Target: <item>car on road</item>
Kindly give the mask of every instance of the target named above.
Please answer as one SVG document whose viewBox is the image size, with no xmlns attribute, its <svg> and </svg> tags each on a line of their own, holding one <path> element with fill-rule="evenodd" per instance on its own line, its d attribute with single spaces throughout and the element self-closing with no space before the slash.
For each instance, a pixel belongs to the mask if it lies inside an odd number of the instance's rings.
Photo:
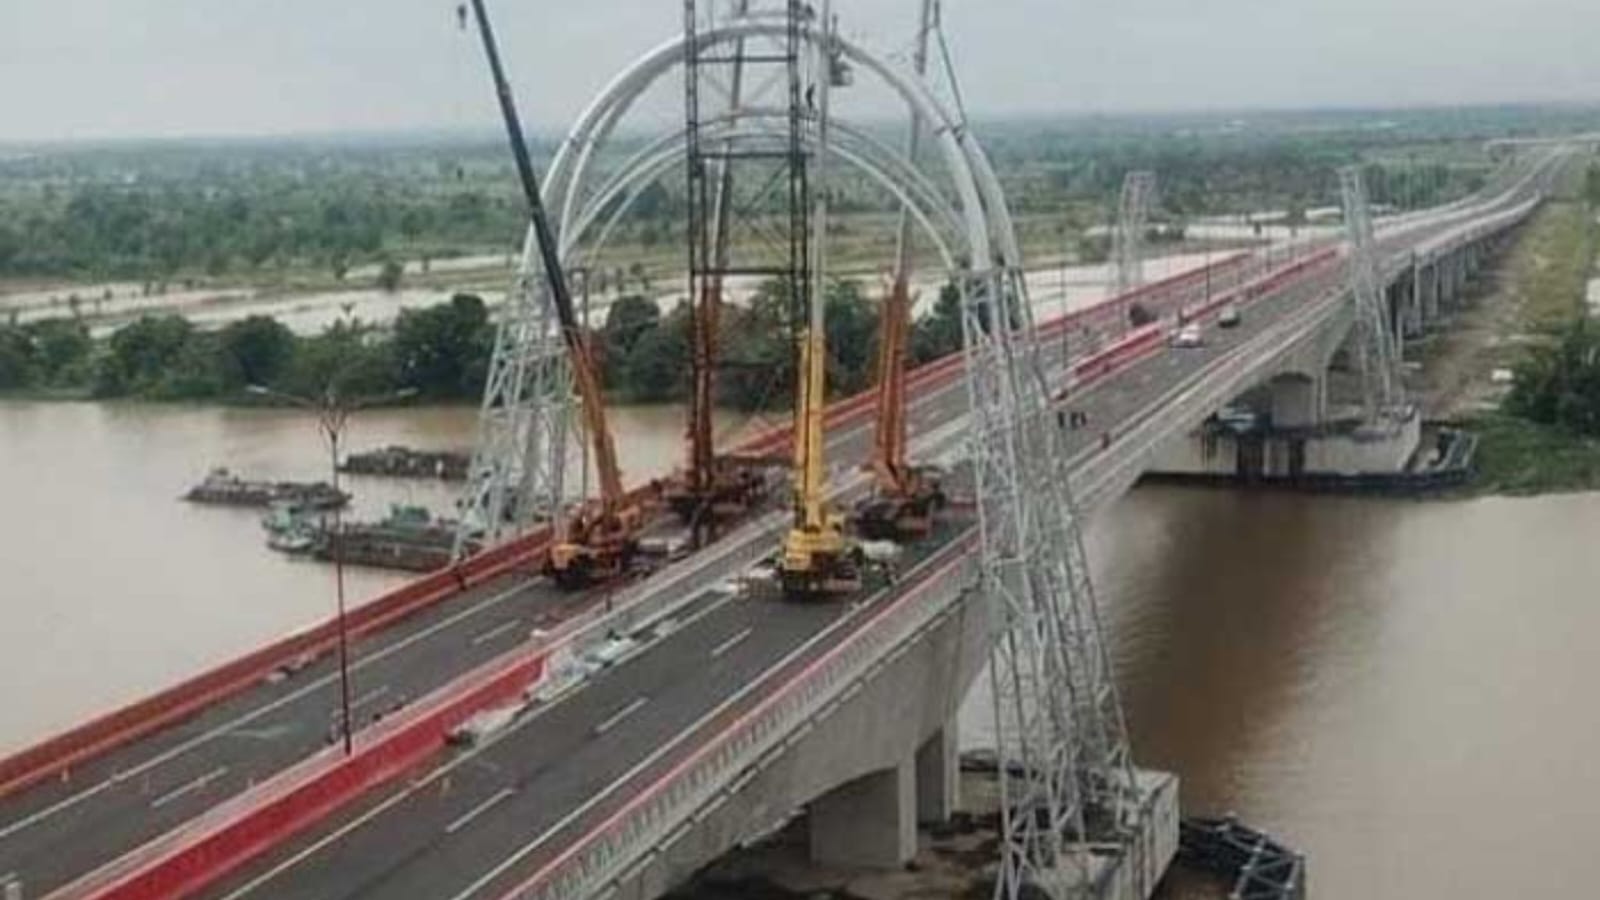
<svg viewBox="0 0 1600 900">
<path fill-rule="evenodd" d="M 1236 304 L 1230 303 L 1224 306 L 1220 312 L 1218 318 L 1218 326 L 1225 328 L 1231 328 L 1236 327 L 1240 324 L 1242 317 L 1239 307 Z"/>
<path fill-rule="evenodd" d="M 1179 348 L 1198 348 L 1204 345 L 1203 335 L 1200 326 L 1193 324 L 1182 326 L 1171 338 L 1171 346 Z"/>
</svg>

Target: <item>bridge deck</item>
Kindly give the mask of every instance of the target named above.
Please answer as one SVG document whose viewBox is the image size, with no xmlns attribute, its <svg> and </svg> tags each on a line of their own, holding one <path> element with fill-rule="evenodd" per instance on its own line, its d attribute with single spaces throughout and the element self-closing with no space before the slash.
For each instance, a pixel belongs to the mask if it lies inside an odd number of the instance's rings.
<svg viewBox="0 0 1600 900">
<path fill-rule="evenodd" d="M 649 644 L 638 656 L 605 672 L 590 685 L 534 713 L 487 746 L 451 753 L 427 772 L 365 797 L 360 803 L 256 863 L 209 894 L 216 897 L 494 897 L 503 894 L 605 813 L 608 800 L 632 795 L 689 750 L 712 712 L 726 713 L 758 699 L 746 691 L 753 684 L 769 691 L 784 683 L 784 674 L 837 638 L 872 605 L 894 595 L 887 591 L 858 606 L 814 607 L 759 601 L 735 601 L 704 592 L 694 601 L 694 619 Z M 1070 407 L 1088 413 L 1089 425 L 1068 434 L 1073 454 L 1098 452 L 1102 430 L 1120 431 L 1122 425 L 1149 412 L 1150 404 L 1312 296 L 1337 285 L 1334 275 L 1322 274 L 1252 305 L 1238 329 L 1207 328 L 1204 347 L 1158 354 L 1074 397 Z M 923 408 L 928 427 L 961 414 L 966 399 L 953 389 Z M 602 732 L 598 727 L 621 714 L 623 720 Z"/>
<path fill-rule="evenodd" d="M 681 727 L 848 615 L 845 611 L 721 602 L 709 595 L 696 598 L 697 627 L 672 634 L 505 737 L 508 751 L 524 744 L 566 748 L 554 758 L 528 748 L 518 759 L 546 760 L 554 793 L 519 789 L 533 777 L 525 767 L 514 782 L 482 774 L 489 748 L 444 759 L 450 773 L 432 781 L 440 813 L 457 812 L 437 830 L 416 826 L 410 856 L 396 843 L 379 841 L 361 869 L 369 875 L 342 880 L 343 888 L 319 883 L 317 896 L 372 893 L 378 884 L 402 887 L 387 874 L 416 854 L 431 852 L 515 812 L 525 837 L 534 821 L 561 821 L 582 807 L 561 797 L 582 798 L 642 761 L 620 753 L 617 770 L 601 767 L 625 734 L 648 751 L 659 746 L 662 732 L 638 729 Z M 181 724 L 111 752 L 71 773 L 71 779 L 45 783 L 0 802 L 0 872 L 17 872 L 33 895 L 58 886 L 137 846 L 324 746 L 338 690 L 330 659 L 325 658 L 282 682 L 257 686 Z M 507 576 L 409 619 L 356 645 L 356 699 L 363 717 L 403 697 L 415 698 L 520 642 L 538 622 L 562 618 L 593 599 L 558 595 L 540 582 Z M 1337 276 L 1324 271 L 1256 302 L 1236 330 L 1209 329 L 1206 347 L 1158 354 L 1070 401 L 1088 415 L 1088 424 L 1069 435 L 1074 454 L 1094 452 L 1102 434 L 1149 413 L 1151 404 L 1309 298 L 1336 285 Z M 300 843 L 305 848 L 326 840 L 302 865 L 315 872 L 315 859 L 391 821 L 381 804 L 395 795 L 378 792 Z M 966 399 L 958 381 L 917 399 L 911 426 L 923 432 L 960 415 Z M 857 424 L 831 440 L 833 456 L 845 467 L 865 460 L 871 429 Z M 499 865 L 457 864 L 441 849 L 440 866 L 470 883 Z M 611 774 L 602 779 L 581 768 L 549 768 L 557 760 L 578 759 Z M 285 851 L 253 870 L 258 874 L 277 868 L 296 851 Z M 714 666 L 702 665 L 711 651 L 735 637 Z M 708 570 L 695 583 L 710 584 L 728 573 Z M 594 730 L 610 716 L 627 711 L 613 728 Z M 1446 223 L 1426 223 L 1416 232 L 1433 235 Z M 1231 289 L 1230 279 L 1213 284 L 1214 292 Z M 519 870 L 526 856 L 513 859 L 507 870 Z M 641 695 L 648 701 L 628 711 Z"/>
</svg>

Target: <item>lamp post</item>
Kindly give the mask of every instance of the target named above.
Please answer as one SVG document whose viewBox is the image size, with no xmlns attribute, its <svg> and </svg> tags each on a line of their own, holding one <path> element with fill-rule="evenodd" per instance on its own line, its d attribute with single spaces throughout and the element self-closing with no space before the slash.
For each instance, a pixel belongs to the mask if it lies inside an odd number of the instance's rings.
<svg viewBox="0 0 1600 900">
<path fill-rule="evenodd" d="M 417 394 L 412 387 L 377 397 L 347 398 L 340 394 L 334 381 L 330 380 L 320 397 L 304 397 L 279 391 L 260 385 L 248 385 L 248 393 L 280 400 L 317 412 L 319 427 L 329 446 L 331 484 L 336 496 L 340 490 L 339 465 L 339 447 L 342 434 L 352 412 L 358 409 L 394 402 Z M 348 757 L 352 752 L 351 692 L 342 545 L 342 502 L 334 506 L 330 545 L 335 574 L 337 648 L 340 683 L 341 732 L 344 754 Z"/>
</svg>

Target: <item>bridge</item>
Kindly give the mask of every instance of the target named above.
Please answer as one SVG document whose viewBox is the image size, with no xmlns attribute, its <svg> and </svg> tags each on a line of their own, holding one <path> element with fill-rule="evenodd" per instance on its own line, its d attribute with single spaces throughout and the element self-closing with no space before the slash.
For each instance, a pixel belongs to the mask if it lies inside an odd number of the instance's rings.
<svg viewBox="0 0 1600 900">
<path fill-rule="evenodd" d="M 914 851 L 916 822 L 944 819 L 955 805 L 956 711 L 990 661 L 999 615 L 981 580 L 987 506 L 958 504 L 928 539 L 908 546 L 900 570 L 848 605 L 796 605 L 771 598 L 755 572 L 787 525 L 782 513 L 758 514 L 707 548 L 620 588 L 574 595 L 555 589 L 531 570 L 550 535 L 535 529 L 355 611 L 355 708 L 363 724 L 350 757 L 326 743 L 338 689 L 331 623 L 275 644 L 0 762 L 0 879 L 20 896 L 655 897 L 715 857 L 805 810 L 818 860 L 892 867 Z M 1417 449 L 1415 415 L 1362 418 L 1351 430 L 1318 427 L 1339 418 L 1330 372 L 1360 342 L 1360 303 L 1350 289 L 1344 248 L 1329 244 L 1284 261 L 1253 252 L 1129 292 L 1024 332 L 1063 420 L 1057 466 L 1082 517 L 1108 506 L 1150 469 L 1194 465 L 1198 430 L 1207 418 L 1251 391 L 1265 392 L 1273 424 L 1301 433 L 1300 464 L 1395 466 Z M 905 158 L 849 128 L 829 151 L 858 165 L 913 208 L 955 280 L 1004 279 L 1029 314 L 1027 279 L 988 160 L 952 108 L 868 49 L 844 43 L 844 56 L 894 86 L 936 132 L 959 206 Z M 1467 276 L 1535 208 L 1568 157 L 1560 149 L 1524 156 L 1473 198 L 1379 224 L 1372 249 L 1388 326 L 1399 336 L 1431 326 L 1460 294 Z M 615 81 L 576 126 L 550 176 L 569 257 L 579 261 L 627 206 L 614 201 L 682 161 L 672 135 L 594 187 L 585 173 L 593 151 L 637 96 L 682 59 L 683 45 L 669 41 Z M 1119 853 L 1069 839 L 1055 862 L 1103 897 L 1145 896 L 1177 846 L 1176 781 L 1169 774 L 1136 773 Z M 973 460 L 975 346 L 912 373 L 910 418 L 916 457 L 945 461 L 962 487 L 985 478 Z M 869 397 L 831 406 L 828 439 L 839 502 L 864 495 L 871 431 Z M 1168 339 L 1180 319 L 1204 324 L 1202 346 L 1174 348 Z M 773 26 L 757 19 L 728 25 L 717 41 L 755 40 Z M 481 740 L 452 748 L 446 739 L 465 722 L 483 724 Z M 1126 310 L 1135 301 L 1158 314 L 1158 323 L 1130 330 Z M 789 435 L 779 428 L 740 448 L 755 453 L 782 447 Z M 1238 328 L 1218 328 L 1214 313 L 1228 304 L 1243 310 Z"/>
</svg>

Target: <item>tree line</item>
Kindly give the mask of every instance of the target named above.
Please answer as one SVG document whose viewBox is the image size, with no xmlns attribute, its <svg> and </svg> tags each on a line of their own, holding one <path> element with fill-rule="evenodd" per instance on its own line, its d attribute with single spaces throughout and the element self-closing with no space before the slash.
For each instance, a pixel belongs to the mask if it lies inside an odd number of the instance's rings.
<svg viewBox="0 0 1600 900">
<path fill-rule="evenodd" d="M 436 403 L 481 398 L 494 343 L 494 328 L 483 300 L 472 294 L 456 294 L 448 302 L 401 312 L 391 328 L 381 329 L 355 321 L 338 321 L 316 335 L 299 336 L 271 316 L 253 315 L 210 332 L 177 315 L 147 315 L 96 341 L 81 318 L 61 318 L 0 324 L 0 390 L 60 392 L 92 397 L 198 401 L 243 399 L 253 384 L 300 396 L 318 395 L 331 383 L 350 395 L 379 395 L 407 388 Z M 603 324 L 591 338 L 600 358 L 607 389 L 620 402 L 659 403 L 686 399 L 689 378 L 688 311 L 682 304 L 665 314 L 657 301 L 627 294 L 613 303 Z M 744 410 L 784 408 L 793 402 L 796 351 L 786 285 L 767 282 L 746 305 L 724 304 L 720 330 L 719 403 Z M 878 308 L 856 281 L 837 280 L 826 291 L 830 390 L 838 395 L 862 390 L 873 384 L 877 348 Z M 946 287 L 930 310 L 915 322 L 909 353 L 914 362 L 931 360 L 961 347 L 959 302 L 954 288 Z"/>
<path fill-rule="evenodd" d="M 716 388 L 719 404 L 742 410 L 783 408 L 793 404 L 797 346 L 787 284 L 776 279 L 763 284 L 747 304 L 723 304 L 719 328 Z M 682 304 L 664 314 L 656 301 L 630 294 L 614 302 L 597 337 L 608 387 L 621 399 L 633 402 L 681 401 L 687 398 L 689 373 L 689 308 Z M 876 377 L 878 306 L 857 281 L 840 279 L 830 283 L 825 298 L 828 358 L 826 362 L 830 394 L 850 395 L 872 386 Z M 962 339 L 958 295 L 953 286 L 945 286 L 932 308 L 915 320 L 908 355 L 912 364 L 928 361 L 960 349 Z"/>
<path fill-rule="evenodd" d="M 445 303 L 401 312 L 391 329 L 378 329 L 359 322 L 339 321 L 314 336 L 299 336 L 271 316 L 253 315 L 209 332 L 178 315 L 144 316 L 96 342 L 80 320 L 65 318 L 0 325 L 0 390 L 62 391 L 100 398 L 133 398 L 155 400 L 240 399 L 252 385 L 303 396 L 320 394 L 330 383 L 351 394 L 380 394 L 404 387 L 414 389 L 425 399 L 444 401 L 475 398 L 481 394 L 492 348 L 493 330 L 484 302 L 476 295 L 458 294 Z"/>
</svg>

